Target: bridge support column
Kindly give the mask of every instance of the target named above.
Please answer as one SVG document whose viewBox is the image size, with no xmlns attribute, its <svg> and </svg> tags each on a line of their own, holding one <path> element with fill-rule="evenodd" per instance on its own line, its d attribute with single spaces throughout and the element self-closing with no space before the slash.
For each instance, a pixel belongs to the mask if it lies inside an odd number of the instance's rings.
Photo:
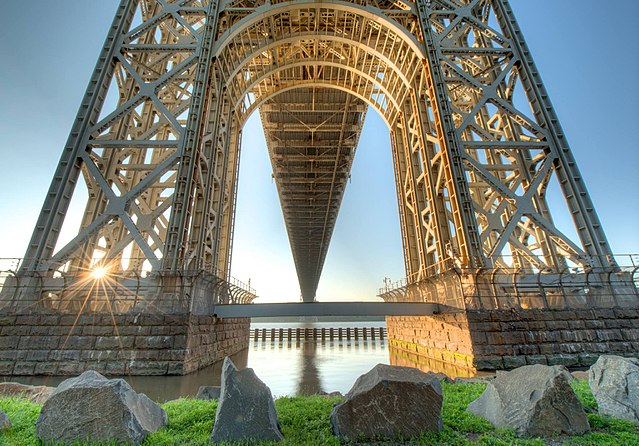
<svg viewBox="0 0 639 446">
<path fill-rule="evenodd" d="M 79 317 L 52 311 L 5 314 L 0 316 L 0 375 L 30 376 L 35 375 L 77 375 L 89 369 L 108 375 L 185 375 L 221 360 L 248 347 L 250 318 L 217 319 L 212 316 L 201 316 L 186 314 L 161 315 L 99 314 L 89 314 Z"/>
<path fill-rule="evenodd" d="M 25 305 L 25 301 L 4 300 L 0 312 L 0 375 L 76 375 L 90 369 L 108 375 L 184 375 L 210 365 L 248 347 L 250 318 L 219 318 L 214 313 L 214 304 L 232 299 L 233 289 L 228 283 L 211 275 L 182 273 L 137 279 L 136 286 L 131 285 L 132 278 L 114 278 L 110 285 L 97 286 L 66 278 L 43 279 L 34 292 L 30 282 L 28 288 L 3 289 L 8 296 L 28 291 L 39 298 L 35 304 Z"/>
<path fill-rule="evenodd" d="M 482 370 L 510 369 L 529 364 L 563 365 L 573 367 L 586 367 L 594 363 L 600 354 L 614 354 L 624 356 L 636 356 L 639 351 L 639 293 L 635 285 L 634 273 L 621 269 L 604 273 L 598 270 L 572 273 L 519 274 L 498 269 L 469 272 L 451 270 L 432 279 L 381 293 L 386 301 L 408 301 L 435 302 L 440 304 L 440 314 L 429 316 L 395 316 L 386 318 L 391 361 L 395 365 L 417 365 L 424 369 L 445 372 L 453 376 L 470 376 Z"/>
<path fill-rule="evenodd" d="M 594 363 L 600 354 L 614 354 L 624 356 L 636 356 L 639 351 L 639 308 L 599 308 L 595 309 L 466 310 L 431 316 L 387 317 L 388 342 L 392 365 L 416 365 L 423 369 L 443 372 L 453 376 L 471 376 L 482 370 L 510 369 L 529 364 L 565 365 L 571 367 L 587 367 Z"/>
<path fill-rule="evenodd" d="M 212 316 L 199 316 L 187 314 L 159 315 L 127 315 L 89 314 L 79 317 L 52 311 L 26 312 L 0 315 L 0 375 L 28 376 L 33 375 L 77 375 L 86 370 L 94 370 L 107 375 L 180 375 L 187 374 L 214 363 L 247 347 L 250 319 L 217 319 Z"/>
</svg>

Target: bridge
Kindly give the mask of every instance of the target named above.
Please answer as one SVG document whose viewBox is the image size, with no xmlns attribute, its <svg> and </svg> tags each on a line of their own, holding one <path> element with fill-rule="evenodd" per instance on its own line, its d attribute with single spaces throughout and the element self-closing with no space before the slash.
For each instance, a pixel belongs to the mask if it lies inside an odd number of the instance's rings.
<svg viewBox="0 0 639 446">
<path fill-rule="evenodd" d="M 636 267 L 617 263 L 541 78 L 507 0 L 326 1 L 204 0 L 121 0 L 23 258 L 4 273 L 0 304 L 10 324 L 31 320 L 38 326 L 76 316 L 68 328 L 90 333 L 88 313 L 113 320 L 112 337 L 120 338 L 116 322 L 148 339 L 124 339 L 140 349 L 156 345 L 139 321 L 156 322 L 154 332 L 168 335 L 180 363 L 164 373 L 186 373 L 218 359 L 220 354 L 242 347 L 248 316 L 269 313 L 387 314 L 390 344 L 442 361 L 452 361 L 465 368 L 507 367 L 504 358 L 524 356 L 525 362 L 568 353 L 585 365 L 595 344 L 581 340 L 566 353 L 547 346 L 541 333 L 522 351 L 523 335 L 502 334 L 514 326 L 533 333 L 533 313 L 566 327 L 576 318 L 596 320 L 595 308 L 613 311 L 608 319 L 638 325 Z M 316 292 L 365 117 L 368 111 L 380 114 L 390 133 L 406 273 L 403 283 L 379 292 L 386 304 L 315 304 Z M 260 114 L 304 303 L 285 306 L 248 305 L 257 292 L 230 276 L 242 127 L 252 112 Z M 560 205 L 573 218 L 575 238 L 557 228 L 550 211 Z M 615 335 L 607 341 L 610 352 L 625 353 L 639 335 L 634 340 Z M 66 219 L 70 205 L 82 199 L 85 211 L 78 222 Z M 41 373 L 50 368 L 14 363 L 9 373 Z M 59 237 L 63 224 L 78 229 L 74 239 L 62 244 Z M 557 183 L 564 199 L 550 205 L 549 185 Z M 20 350 L 20 334 L 9 334 L 5 344 Z M 83 339 L 91 349 L 112 341 Z M 234 342 L 217 343 L 217 334 Z M 133 346 L 123 356 L 137 357 Z M 228 315 L 220 322 L 213 315 Z"/>
<path fill-rule="evenodd" d="M 220 317 L 232 317 L 236 318 L 257 317 L 283 317 L 300 316 L 304 317 L 323 316 L 351 316 L 355 317 L 368 316 L 430 316 L 441 312 L 439 304 L 415 302 L 389 303 L 379 302 L 365 302 L 325 302 L 303 303 L 266 303 L 253 305 L 237 304 L 220 305 L 215 307 L 215 316 Z"/>
</svg>

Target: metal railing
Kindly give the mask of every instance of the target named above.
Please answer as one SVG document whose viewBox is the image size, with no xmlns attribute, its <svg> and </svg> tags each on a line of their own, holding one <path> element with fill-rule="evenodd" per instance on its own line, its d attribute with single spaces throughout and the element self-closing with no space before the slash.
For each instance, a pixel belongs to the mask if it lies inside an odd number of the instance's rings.
<svg viewBox="0 0 639 446">
<path fill-rule="evenodd" d="M 152 271 L 147 269 L 123 269 L 121 258 L 116 262 L 94 262 L 90 268 L 72 270 L 67 266 L 47 271 L 26 271 L 24 259 L 0 259 L 0 309 L 11 311 L 34 309 L 46 309 L 61 312 L 106 312 L 117 313 L 140 312 L 170 314 L 189 312 L 196 314 L 213 314 L 215 305 L 228 304 L 250 303 L 257 297 L 253 288 L 236 279 L 216 274 L 217 270 Z M 127 262 L 138 262 L 143 263 L 144 259 L 126 259 Z"/>
<path fill-rule="evenodd" d="M 455 266 L 434 276 L 422 275 L 423 278 L 408 277 L 396 282 L 387 282 L 379 291 L 378 295 L 386 301 L 399 302 L 403 301 L 440 303 L 454 308 L 475 309 L 510 309 L 565 308 L 632 307 L 639 306 L 639 255 L 616 255 L 616 265 L 608 268 L 595 267 L 587 268 L 576 266 L 540 269 L 506 268 L 463 269 Z"/>
</svg>

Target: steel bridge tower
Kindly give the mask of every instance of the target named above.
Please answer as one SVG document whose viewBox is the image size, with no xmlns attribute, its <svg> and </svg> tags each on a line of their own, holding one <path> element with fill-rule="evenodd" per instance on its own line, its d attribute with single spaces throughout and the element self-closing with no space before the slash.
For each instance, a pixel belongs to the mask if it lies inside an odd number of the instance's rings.
<svg viewBox="0 0 639 446">
<path fill-rule="evenodd" d="M 564 271 L 616 271 L 608 242 L 547 92 L 507 0 L 324 0 L 121 0 L 56 171 L 18 275 L 22 282 L 51 280 L 102 267 L 118 278 L 121 291 L 158 282 L 165 303 L 171 300 L 171 289 L 188 274 L 202 274 L 226 290 L 225 299 L 250 302 L 254 292 L 235 285 L 229 275 L 232 246 L 242 127 L 253 111 L 260 113 L 304 302 L 313 301 L 367 110 L 381 114 L 390 133 L 407 279 L 400 294 L 386 288 L 381 295 L 390 300 L 432 300 L 464 307 L 481 289 L 486 270 L 520 291 L 529 281 L 559 280 L 559 288 L 565 287 Z M 63 245 L 58 239 L 72 199 L 87 202 L 75 238 Z M 556 227 L 548 200 L 548 190 L 564 195 L 561 204 L 573 219 L 574 239 Z M 451 291 L 435 282 L 452 271 L 464 277 L 461 294 L 450 300 Z M 422 293 L 423 283 L 435 283 L 435 292 Z M 509 290 L 504 286 L 490 296 L 494 301 Z M 16 299 L 30 299 L 25 292 Z"/>
<path fill-rule="evenodd" d="M 592 203 L 553 108 L 507 0 L 364 1 L 124 0 L 119 6 L 29 244 L 23 271 L 47 272 L 88 268 L 98 261 L 116 261 L 119 270 L 141 272 L 144 268 L 161 271 L 207 270 L 227 279 L 230 264 L 242 124 L 255 109 L 260 111 L 304 301 L 313 300 L 367 108 L 372 107 L 387 123 L 391 138 L 407 276 L 415 282 L 455 267 L 476 269 L 498 267 L 536 270 L 566 266 L 608 266 L 612 255 Z M 555 226 L 545 195 L 553 180 L 560 186 L 579 238 L 573 241 Z M 57 242 L 69 204 L 81 185 L 87 192 L 86 208 L 75 238 L 62 247 Z"/>
</svg>

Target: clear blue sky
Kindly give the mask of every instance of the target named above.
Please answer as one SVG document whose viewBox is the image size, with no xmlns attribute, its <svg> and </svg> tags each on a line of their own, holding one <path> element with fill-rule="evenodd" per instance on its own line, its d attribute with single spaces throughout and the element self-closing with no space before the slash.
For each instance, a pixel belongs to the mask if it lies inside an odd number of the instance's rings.
<svg viewBox="0 0 639 446">
<path fill-rule="evenodd" d="M 639 18 L 639 0 L 510 0 L 570 142 L 615 253 L 639 253 L 639 143 L 636 135 L 639 125 L 639 52 L 636 48 L 636 25 Z M 114 0 L 34 0 L 27 2 L 3 2 L 0 23 L 0 149 L 0 257 L 22 257 L 40 207 L 118 1 Z M 401 278 L 404 274 L 388 133 L 382 121 L 370 111 L 333 238 L 318 291 L 318 300 L 373 298 L 384 277 Z M 264 300 L 297 300 L 300 293 L 259 121 L 256 115 L 247 124 L 243 146 L 233 268 L 233 275 L 244 280 L 250 278 Z"/>
</svg>

